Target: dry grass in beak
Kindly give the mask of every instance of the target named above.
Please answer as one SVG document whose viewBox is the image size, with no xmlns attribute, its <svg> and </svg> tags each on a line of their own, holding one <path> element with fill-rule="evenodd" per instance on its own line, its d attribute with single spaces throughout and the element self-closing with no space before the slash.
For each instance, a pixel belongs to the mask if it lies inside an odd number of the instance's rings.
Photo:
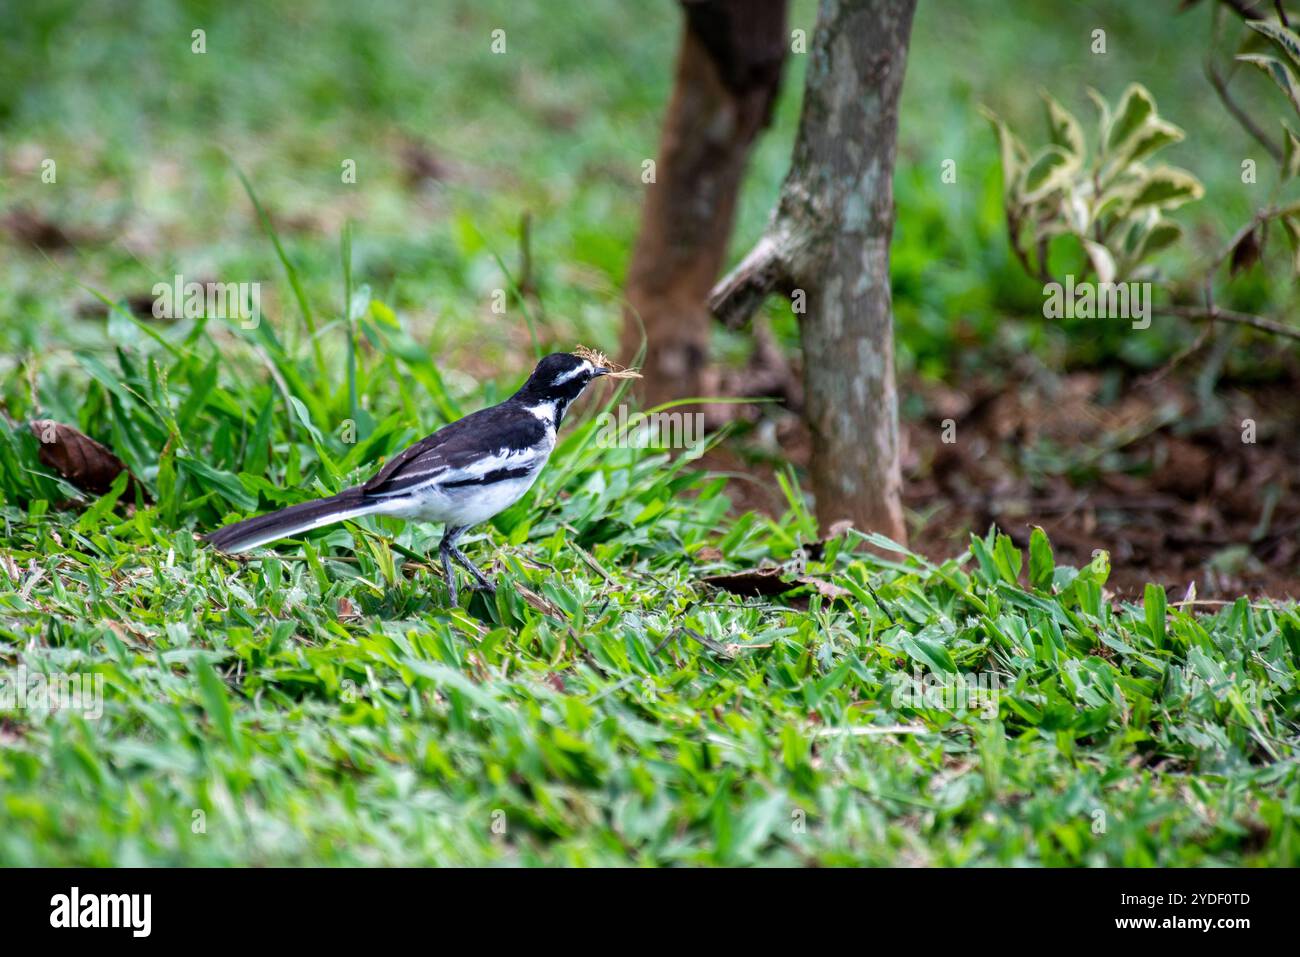
<svg viewBox="0 0 1300 957">
<path fill-rule="evenodd" d="M 635 369 L 623 367 L 611 361 L 602 353 L 584 346 L 579 346 L 572 351 L 575 356 L 590 362 L 597 367 L 609 370 L 607 374 L 610 378 L 619 379 L 627 379 L 642 378 L 641 374 Z"/>
</svg>

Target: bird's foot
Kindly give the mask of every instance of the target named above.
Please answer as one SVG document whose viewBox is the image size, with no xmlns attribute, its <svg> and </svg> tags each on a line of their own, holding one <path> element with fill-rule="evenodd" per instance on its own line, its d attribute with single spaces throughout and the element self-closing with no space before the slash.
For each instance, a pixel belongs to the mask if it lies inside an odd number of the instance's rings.
<svg viewBox="0 0 1300 957">
<path fill-rule="evenodd" d="M 491 595 L 495 595 L 496 587 L 472 561 L 459 549 L 453 546 L 449 549 L 453 557 L 469 572 L 475 584 L 470 586 L 472 590 L 485 592 Z"/>
</svg>

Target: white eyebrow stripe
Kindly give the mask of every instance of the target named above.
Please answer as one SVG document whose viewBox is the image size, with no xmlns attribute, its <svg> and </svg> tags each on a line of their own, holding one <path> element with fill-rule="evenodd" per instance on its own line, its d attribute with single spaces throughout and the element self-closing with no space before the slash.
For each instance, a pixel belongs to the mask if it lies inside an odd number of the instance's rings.
<svg viewBox="0 0 1300 957">
<path fill-rule="evenodd" d="M 562 374 L 553 381 L 554 386 L 562 385 L 583 373 L 594 371 L 594 368 L 589 361 L 583 360 L 582 364 L 569 371 Z"/>
</svg>

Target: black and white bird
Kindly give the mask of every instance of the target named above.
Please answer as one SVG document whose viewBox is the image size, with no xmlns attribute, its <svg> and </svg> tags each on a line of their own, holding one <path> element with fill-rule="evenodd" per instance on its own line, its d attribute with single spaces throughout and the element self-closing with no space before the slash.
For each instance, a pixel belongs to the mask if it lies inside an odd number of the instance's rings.
<svg viewBox="0 0 1300 957">
<path fill-rule="evenodd" d="M 385 515 L 411 520 L 446 523 L 439 549 L 453 607 L 459 603 L 452 563 L 453 557 L 471 573 L 478 588 L 493 594 L 495 587 L 455 544 L 466 530 L 490 518 L 517 502 L 532 486 L 555 447 L 557 432 L 567 408 L 596 377 L 634 375 L 607 365 L 599 354 L 579 350 L 580 354 L 555 353 L 542 358 L 524 385 L 506 401 L 469 415 L 442 428 L 396 455 L 371 480 L 337 494 L 231 524 L 204 537 L 210 544 L 224 552 L 237 553 L 338 522 L 369 515 Z"/>
</svg>

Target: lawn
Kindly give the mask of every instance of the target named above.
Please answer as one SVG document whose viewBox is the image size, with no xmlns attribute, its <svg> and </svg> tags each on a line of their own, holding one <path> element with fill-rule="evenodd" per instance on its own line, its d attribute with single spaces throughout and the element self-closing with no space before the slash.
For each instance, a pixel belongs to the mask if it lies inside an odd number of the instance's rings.
<svg viewBox="0 0 1300 957">
<path fill-rule="evenodd" d="M 102 711 L 27 709 L 0 696 L 0 865 L 441 864 L 1295 865 L 1300 862 L 1300 607 L 1263 594 L 1198 603 L 1154 585 L 1120 597 L 1106 550 L 1070 567 L 1040 531 L 1026 541 L 982 529 L 950 557 L 927 556 L 852 530 L 834 537 L 813 522 L 797 468 L 767 455 L 777 507 L 764 514 L 739 504 L 753 476 L 715 471 L 703 446 L 676 455 L 598 442 L 602 414 L 627 398 L 608 386 L 571 413 L 549 468 L 527 498 L 463 541 L 502 587 L 451 610 L 435 554 L 441 529 L 366 519 L 237 562 L 204 548 L 194 533 L 360 481 L 416 437 L 510 393 L 542 350 L 616 343 L 622 278 L 639 217 L 641 160 L 654 154 L 679 21 L 672 3 L 628 4 L 282 4 L 276 12 L 213 3 L 87 4 L 58 0 L 0 18 L 0 319 L 0 680 L 34 672 L 102 681 Z M 1028 91 L 1041 82 L 1082 113 L 1087 83 L 1114 95 L 1131 79 L 1147 83 L 1173 120 L 1228 149 L 1176 148 L 1220 199 L 1195 222 L 1225 228 L 1248 215 L 1253 199 L 1237 190 L 1242 134 L 1193 86 L 1204 22 L 1116 3 L 1067 12 L 1036 4 L 1013 25 L 995 3 L 922 3 L 902 110 L 895 275 L 900 370 L 921 381 L 989 370 L 1009 350 L 1060 363 L 1081 353 L 1153 367 L 1196 333 L 1170 324 L 1136 344 L 1045 326 L 1001 234 L 995 145 L 975 107 L 985 101 L 1022 124 L 1039 109 Z M 68 422 L 112 448 L 140 481 L 87 497 L 42 465 L 26 419 Z M 263 319 L 254 328 L 213 316 L 158 322 L 131 303 L 174 277 L 261 282 Z M 774 124 L 756 153 L 736 231 L 738 252 L 758 234 L 787 163 L 804 66 L 794 57 Z M 1094 20 L 1110 28 L 1111 54 L 1083 61 Z M 522 296 L 521 216 L 530 213 L 530 292 Z M 1248 278 L 1238 295 L 1267 303 L 1286 291 Z M 798 338 L 787 308 L 769 312 L 782 342 Z M 958 156 L 958 188 L 939 186 L 940 161 Z M 741 336 L 718 336 L 723 360 L 744 355 Z M 791 23 L 812 27 L 813 3 L 797 2 Z M 506 29 L 507 53 L 488 50 L 495 28 Z M 44 159 L 57 160 L 57 182 L 41 182 Z"/>
</svg>

